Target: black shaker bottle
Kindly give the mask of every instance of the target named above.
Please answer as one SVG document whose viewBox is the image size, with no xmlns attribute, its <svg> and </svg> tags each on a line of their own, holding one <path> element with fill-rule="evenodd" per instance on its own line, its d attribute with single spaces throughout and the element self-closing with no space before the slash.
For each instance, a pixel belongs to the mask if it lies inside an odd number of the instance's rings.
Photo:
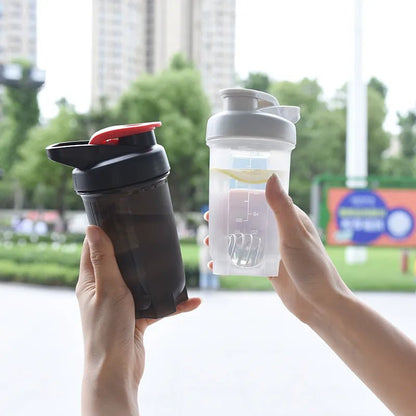
<svg viewBox="0 0 416 416">
<path fill-rule="evenodd" d="M 48 159 L 74 167 L 72 174 L 75 191 L 82 197 L 89 223 L 100 226 L 109 236 L 113 244 L 117 261 L 122 275 L 134 298 L 136 318 L 159 318 L 175 312 L 177 304 L 188 298 L 185 283 L 185 277 L 180 248 L 167 179 L 170 168 L 164 148 L 156 143 L 154 128 L 160 126 L 161 122 L 154 122 L 110 127 L 99 131 L 93 135 L 89 141 L 64 142 L 52 145 L 46 148 Z"/>
</svg>

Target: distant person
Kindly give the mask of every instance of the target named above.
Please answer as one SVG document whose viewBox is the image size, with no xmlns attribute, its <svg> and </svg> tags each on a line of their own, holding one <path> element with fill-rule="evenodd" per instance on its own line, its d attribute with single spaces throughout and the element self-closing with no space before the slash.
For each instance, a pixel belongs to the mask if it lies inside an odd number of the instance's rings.
<svg viewBox="0 0 416 416">
<path fill-rule="evenodd" d="M 212 272 L 212 270 L 207 266 L 211 259 L 208 246 L 205 243 L 205 239 L 208 234 L 208 227 L 205 222 L 200 224 L 197 230 L 197 241 L 199 249 L 199 286 L 201 290 L 210 289 L 217 290 L 220 286 L 219 277 Z"/>
<path fill-rule="evenodd" d="M 276 217 L 280 236 L 280 247 L 282 259 L 277 276 L 270 278 L 271 283 L 284 304 L 292 313 L 316 332 L 384 403 L 397 416 L 416 416 L 416 344 L 400 331 L 357 298 L 343 282 L 325 250 L 317 232 L 307 215 L 292 202 L 283 189 L 277 176 L 273 175 L 267 182 L 266 198 Z M 155 321 L 148 319 L 135 320 L 133 299 L 120 274 L 110 240 L 100 228 L 91 225 L 87 230 L 87 236 L 82 253 L 79 279 L 76 290 L 79 302 L 83 329 L 85 357 L 82 393 L 82 416 L 138 415 L 137 392 L 144 368 L 144 356 L 143 335 L 146 327 Z M 191 311 L 199 305 L 201 299 L 193 298 L 179 305 L 178 312 Z M 247 327 L 247 331 L 262 317 L 253 315 L 253 320 Z M 328 379 L 329 394 L 332 386 Z M 253 350 L 253 355 L 261 353 Z"/>
</svg>

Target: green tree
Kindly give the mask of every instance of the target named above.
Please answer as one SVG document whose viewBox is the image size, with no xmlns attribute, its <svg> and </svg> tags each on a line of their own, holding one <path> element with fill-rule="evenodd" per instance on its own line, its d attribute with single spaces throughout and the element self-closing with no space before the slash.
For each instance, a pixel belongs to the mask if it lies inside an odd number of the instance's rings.
<svg viewBox="0 0 416 416">
<path fill-rule="evenodd" d="M 171 70 L 175 70 L 180 71 L 186 69 L 192 69 L 195 67 L 194 66 L 192 62 L 187 60 L 184 55 L 180 53 L 176 53 L 172 58 L 169 67 Z"/>
<path fill-rule="evenodd" d="M 76 140 L 83 136 L 83 131 L 81 130 L 77 121 L 78 117 L 72 106 L 68 104 L 65 100 L 61 100 L 59 104 L 59 114 L 45 126 L 36 127 L 30 131 L 28 139 L 19 149 L 20 161 L 13 167 L 13 174 L 17 177 L 24 188 L 28 191 L 35 191 L 34 199 L 41 198 L 43 194 L 42 202 L 37 203 L 57 209 L 62 219 L 66 208 L 70 205 L 78 207 L 82 206 L 79 199 L 75 194 L 72 187 L 71 172 L 71 168 L 67 166 L 47 160 L 45 150 L 47 146 L 57 142 L 64 141 Z M 52 198 L 48 203 L 44 198 Z"/>
<path fill-rule="evenodd" d="M 270 80 L 268 75 L 264 73 L 260 72 L 250 72 L 246 80 L 243 81 L 243 84 L 244 88 L 252 89 L 260 91 L 268 92 L 270 88 Z"/>
<path fill-rule="evenodd" d="M 332 99 L 326 102 L 323 98 L 321 86 L 314 80 L 304 79 L 299 82 L 277 82 L 272 85 L 270 90 L 279 100 L 283 105 L 297 105 L 301 107 L 301 119 L 297 125 L 297 145 L 292 156 L 291 181 L 290 186 L 292 195 L 296 203 L 306 210 L 309 210 L 310 187 L 312 178 L 320 174 L 338 175 L 345 176 L 346 104 L 347 106 L 346 87 L 340 89 Z M 383 128 L 386 115 L 385 97 L 388 90 L 378 79 L 374 78 L 368 84 L 368 168 L 369 174 L 382 174 L 382 155 L 389 142 L 389 135 Z"/>
<path fill-rule="evenodd" d="M 93 108 L 88 112 L 84 114 L 78 114 L 77 118 L 77 122 L 79 126 L 80 139 L 86 140 L 94 133 L 99 130 L 109 126 L 115 125 L 120 123 L 115 112 L 114 108 L 109 106 L 106 99 L 102 98 L 98 107 L 97 108 Z"/>
<path fill-rule="evenodd" d="M 409 160 L 414 158 L 416 154 L 416 112 L 410 111 L 405 115 L 398 114 L 398 124 L 401 130 L 399 134 L 399 138 L 401 145 L 401 153 L 403 157 Z"/>
<path fill-rule="evenodd" d="M 416 161 L 415 157 L 416 153 L 416 112 L 410 111 L 406 114 L 398 114 L 398 123 L 400 130 L 398 137 L 400 145 L 400 151 L 398 155 L 389 158 L 385 160 L 383 166 L 385 174 L 396 176 L 405 176 L 407 177 L 416 175 Z"/>
<path fill-rule="evenodd" d="M 383 127 L 386 118 L 387 112 L 385 100 L 387 95 L 387 88 L 378 78 L 372 77 L 367 86 L 367 142 L 368 147 L 367 151 L 368 171 L 368 175 L 379 175 L 383 173 L 383 152 L 389 147 L 390 135 Z M 335 108 L 342 109 L 345 114 L 347 110 L 347 86 L 345 86 L 336 92 L 337 94 L 329 105 L 330 108 Z M 341 174 L 346 174 L 344 170 Z M 331 105 L 335 102 L 335 106 Z"/>
<path fill-rule="evenodd" d="M 369 82 L 368 85 L 368 87 L 378 92 L 380 96 L 384 99 L 386 99 L 388 89 L 381 81 L 374 77 L 372 77 Z"/>
<path fill-rule="evenodd" d="M 202 204 L 207 203 L 208 193 L 208 161 L 209 153 L 205 141 L 205 131 L 207 119 L 210 113 L 209 103 L 203 91 L 199 73 L 189 65 L 178 65 L 176 57 L 170 68 L 155 75 L 145 75 L 139 78 L 123 96 L 120 101 L 118 108 L 118 120 L 124 123 L 134 123 L 161 120 L 163 124 L 156 132 L 158 142 L 163 145 L 167 153 L 171 167 L 169 181 L 174 207 L 177 211 L 198 210 Z"/>
<path fill-rule="evenodd" d="M 368 113 L 368 173 L 371 175 L 377 175 L 382 173 L 383 157 L 383 152 L 388 148 L 390 139 L 390 134 L 386 132 L 383 126 L 387 114 L 387 110 L 385 100 L 387 93 L 387 88 L 377 78 L 372 78 L 368 85 L 367 91 Z"/>
<path fill-rule="evenodd" d="M 270 90 L 282 105 L 296 105 L 301 107 L 301 119 L 297 124 L 297 145 L 292 154 L 292 164 L 291 169 L 290 192 L 296 204 L 308 212 L 310 200 L 310 188 L 312 178 L 319 174 L 343 174 L 345 167 L 345 108 L 338 103 L 330 108 L 323 98 L 321 88 L 316 80 L 304 79 L 299 82 L 290 82 L 286 81 L 273 83 Z"/>
</svg>

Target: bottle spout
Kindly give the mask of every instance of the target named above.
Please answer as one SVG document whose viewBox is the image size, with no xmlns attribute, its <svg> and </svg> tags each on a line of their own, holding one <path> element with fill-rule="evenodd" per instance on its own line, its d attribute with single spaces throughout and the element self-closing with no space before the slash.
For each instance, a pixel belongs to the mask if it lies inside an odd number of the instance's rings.
<svg viewBox="0 0 416 416">
<path fill-rule="evenodd" d="M 83 170 L 89 169 L 99 163 L 109 159 L 127 154 L 130 150 L 123 146 L 95 145 L 90 145 L 88 141 L 72 141 L 68 142 L 64 142 L 51 145 L 46 148 L 47 157 L 52 161 Z"/>
<path fill-rule="evenodd" d="M 273 114 L 281 117 L 295 124 L 296 123 L 300 120 L 300 107 L 296 106 L 282 106 L 278 105 L 276 106 L 272 106 L 260 109 L 258 110 L 261 112 Z"/>
</svg>

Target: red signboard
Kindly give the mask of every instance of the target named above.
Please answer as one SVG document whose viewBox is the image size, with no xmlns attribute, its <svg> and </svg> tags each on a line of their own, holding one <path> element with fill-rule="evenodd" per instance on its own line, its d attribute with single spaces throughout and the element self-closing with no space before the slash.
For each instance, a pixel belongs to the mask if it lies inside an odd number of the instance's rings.
<svg viewBox="0 0 416 416">
<path fill-rule="evenodd" d="M 359 245 L 409 247 L 416 247 L 416 189 L 359 189 L 333 188 L 328 190 L 327 203 L 330 216 L 327 228 L 327 242 L 331 245 Z"/>
</svg>

